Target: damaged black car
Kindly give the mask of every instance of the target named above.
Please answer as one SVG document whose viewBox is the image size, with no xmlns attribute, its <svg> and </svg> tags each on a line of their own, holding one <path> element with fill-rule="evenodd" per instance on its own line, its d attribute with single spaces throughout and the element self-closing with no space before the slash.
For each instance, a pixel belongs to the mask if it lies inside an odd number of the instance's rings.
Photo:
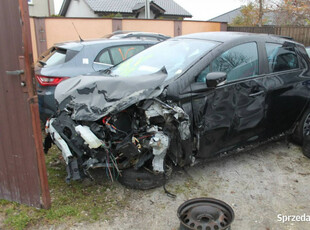
<svg viewBox="0 0 310 230">
<path fill-rule="evenodd" d="M 310 84 L 309 60 L 303 46 L 293 41 L 269 35 L 265 35 L 225 32 L 209 32 L 176 37 L 156 45 L 109 69 L 92 75 L 76 77 L 61 82 L 56 88 L 55 97 L 58 104 L 58 112 L 48 120 L 46 125 L 47 137 L 45 141 L 46 152 L 53 141 L 58 146 L 67 165 L 68 180 L 75 180 L 87 177 L 92 178 L 91 169 L 102 168 L 111 180 L 117 179 L 123 184 L 131 188 L 148 189 L 163 185 L 173 166 L 193 165 L 199 161 L 225 155 L 243 147 L 264 141 L 276 136 L 288 134 L 301 143 L 305 134 L 310 131 L 310 111 L 309 106 Z"/>
</svg>

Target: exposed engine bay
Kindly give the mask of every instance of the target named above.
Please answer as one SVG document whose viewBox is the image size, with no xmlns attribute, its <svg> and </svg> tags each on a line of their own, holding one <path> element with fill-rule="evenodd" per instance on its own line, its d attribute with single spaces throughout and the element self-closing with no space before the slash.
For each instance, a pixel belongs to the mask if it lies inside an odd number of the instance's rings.
<svg viewBox="0 0 310 230">
<path fill-rule="evenodd" d="M 57 116 L 52 118 L 47 121 L 46 126 L 47 137 L 45 141 L 45 152 L 51 145 L 52 140 L 62 152 L 62 155 L 66 163 L 68 176 L 67 181 L 74 180 L 78 180 L 85 177 L 93 178 L 89 171 L 96 168 L 104 168 L 108 176 L 112 181 L 119 176 L 122 176 L 123 171 L 130 168 L 137 170 L 144 168 L 155 175 L 165 173 L 167 159 L 175 164 L 184 165 L 185 157 L 179 144 L 183 141 L 190 140 L 191 135 L 189 118 L 182 108 L 171 102 L 164 102 L 156 98 L 141 101 L 128 107 L 124 110 L 111 115 L 107 115 L 95 121 L 78 121 L 71 118 L 72 112 L 68 109 L 61 110 Z"/>
</svg>

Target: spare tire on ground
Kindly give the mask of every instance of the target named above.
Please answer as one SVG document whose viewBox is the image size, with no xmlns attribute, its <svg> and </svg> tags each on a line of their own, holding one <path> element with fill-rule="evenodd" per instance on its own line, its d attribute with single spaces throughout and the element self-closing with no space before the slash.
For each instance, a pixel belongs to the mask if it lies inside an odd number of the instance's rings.
<svg viewBox="0 0 310 230">
<path fill-rule="evenodd" d="M 163 186 L 165 182 L 165 175 L 166 174 L 162 173 L 155 174 L 151 172 L 144 168 L 139 168 L 141 169 L 135 170 L 134 168 L 130 168 L 122 171 L 122 176 L 119 177 L 118 180 L 121 184 L 129 188 L 141 190 L 146 190 L 158 187 Z"/>
</svg>

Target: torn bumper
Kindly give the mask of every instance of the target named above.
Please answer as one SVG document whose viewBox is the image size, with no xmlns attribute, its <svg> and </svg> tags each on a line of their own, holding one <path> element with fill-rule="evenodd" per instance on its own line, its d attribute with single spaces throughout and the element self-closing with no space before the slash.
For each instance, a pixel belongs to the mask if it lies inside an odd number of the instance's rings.
<svg viewBox="0 0 310 230">
<path fill-rule="evenodd" d="M 65 161 L 67 165 L 73 156 L 66 142 L 65 141 L 59 134 L 53 126 L 52 124 L 55 119 L 56 118 L 51 118 L 53 119 L 47 120 L 46 124 L 46 128 L 45 130 L 51 137 L 53 141 L 61 151 L 62 153 L 63 158 Z"/>
</svg>

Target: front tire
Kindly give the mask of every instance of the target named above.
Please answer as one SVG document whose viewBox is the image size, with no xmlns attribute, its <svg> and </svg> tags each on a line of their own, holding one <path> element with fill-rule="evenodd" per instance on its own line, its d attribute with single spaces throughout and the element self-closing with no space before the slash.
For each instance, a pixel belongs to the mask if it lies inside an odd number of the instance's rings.
<svg viewBox="0 0 310 230">
<path fill-rule="evenodd" d="M 139 168 L 141 169 L 135 170 L 134 168 L 130 168 L 122 171 L 122 176 L 119 177 L 118 181 L 123 185 L 129 188 L 141 190 L 146 190 L 162 186 L 164 185 L 166 179 L 165 177 L 165 173 L 162 173 L 154 174 L 150 172 L 144 168 Z"/>
<path fill-rule="evenodd" d="M 307 157 L 308 158 L 310 158 L 310 135 L 305 135 L 307 136 L 304 136 L 303 146 L 302 147 L 303 155 Z"/>
</svg>

